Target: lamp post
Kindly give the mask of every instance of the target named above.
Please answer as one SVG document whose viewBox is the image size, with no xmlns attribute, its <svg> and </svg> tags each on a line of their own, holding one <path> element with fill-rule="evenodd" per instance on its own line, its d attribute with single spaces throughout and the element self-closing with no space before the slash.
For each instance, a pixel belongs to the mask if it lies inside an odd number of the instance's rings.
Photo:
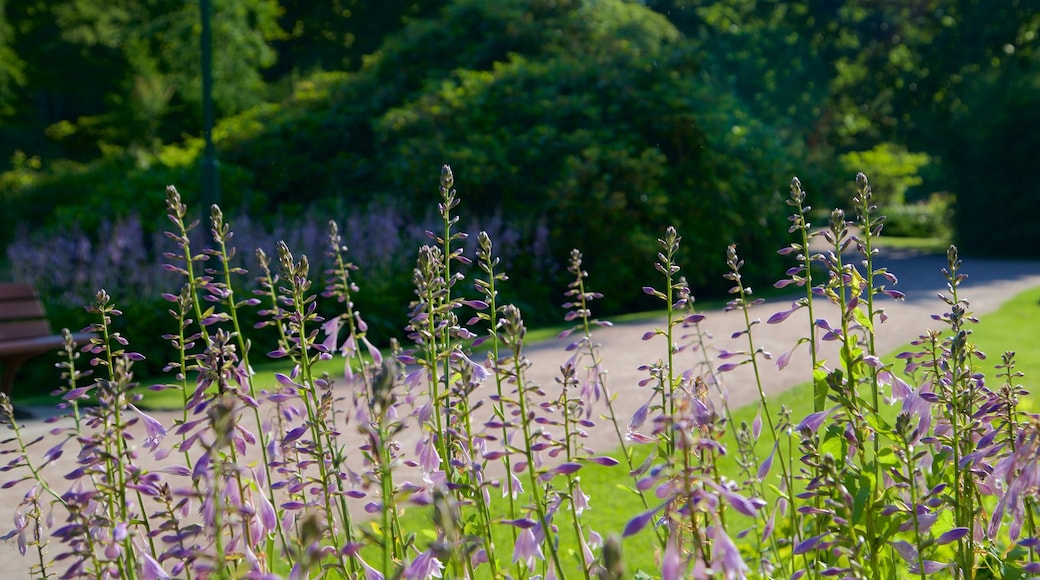
<svg viewBox="0 0 1040 580">
<path fill-rule="evenodd" d="M 219 177 L 217 169 L 218 165 L 212 134 L 214 122 L 214 111 L 212 93 L 213 80 L 212 75 L 212 42 L 211 19 L 211 0 L 200 0 L 201 36 L 202 97 L 203 113 L 203 133 L 205 144 L 202 166 L 202 196 L 203 224 L 207 223 L 210 205 L 220 203 Z"/>
</svg>

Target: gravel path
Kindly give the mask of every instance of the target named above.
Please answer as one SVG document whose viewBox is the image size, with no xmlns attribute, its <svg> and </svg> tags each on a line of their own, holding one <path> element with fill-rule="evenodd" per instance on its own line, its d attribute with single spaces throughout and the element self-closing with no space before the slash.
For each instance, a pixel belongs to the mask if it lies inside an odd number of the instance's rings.
<svg viewBox="0 0 1040 580">
<path fill-rule="evenodd" d="M 882 304 L 889 316 L 889 320 L 878 328 L 878 352 L 888 353 L 930 329 L 939 329 L 941 324 L 931 319 L 932 314 L 944 311 L 945 305 L 935 296 L 946 288 L 941 272 L 946 257 L 894 252 L 877 260 L 900 278 L 897 288 L 906 294 L 906 301 L 896 302 L 885 299 Z M 604 365 L 608 370 L 607 387 L 616 396 L 615 409 L 619 416 L 627 418 L 652 395 L 650 389 L 636 386 L 648 375 L 637 368 L 664 357 L 663 339 L 640 341 L 642 334 L 661 327 L 661 320 L 622 324 L 598 330 L 593 335 L 600 345 Z M 970 276 L 962 288 L 962 297 L 970 301 L 973 312 L 978 316 L 993 311 L 1006 299 L 1028 288 L 1040 286 L 1040 262 L 988 260 L 966 260 L 963 271 Z M 563 350 L 569 340 L 556 339 L 529 346 L 526 353 L 532 364 L 527 378 L 549 388 L 553 386 L 560 367 L 574 353 Z M 792 345 L 806 330 L 805 314 L 797 313 L 781 325 L 757 325 L 754 336 L 756 345 L 776 355 Z M 746 350 L 746 339 L 733 340 L 731 334 L 743 328 L 743 318 L 736 312 L 709 311 L 702 326 L 713 338 L 712 345 L 715 349 Z M 807 352 L 802 348 L 784 371 L 779 372 L 770 363 L 765 369 L 763 380 L 767 394 L 775 394 L 807 380 L 811 373 Z M 758 396 L 750 366 L 746 365 L 724 375 L 725 385 L 732 409 L 757 400 Z M 29 559 L 20 557 L 13 539 L 0 544 L 0 577 L 7 579 L 28 578 Z M 12 488 L 0 490 L 0 533 L 6 533 L 13 520 L 14 511 L 29 485 L 24 482 Z M 605 441 L 599 451 L 610 451 L 616 440 L 612 427 L 598 426 L 590 432 L 590 441 Z M 52 436 L 47 433 L 57 425 L 38 420 L 25 423 L 23 435 L 27 438 Z M 774 313 L 789 307 L 787 302 L 775 300 L 752 309 L 752 318 L 766 319 Z M 56 475 L 70 471 L 74 467 L 75 450 L 70 448 L 49 470 Z M 679 357 L 699 357 L 678 360 L 679 368 L 693 368 L 701 355 L 684 352 Z M 156 413 L 155 417 L 168 426 L 179 413 Z M 32 447 L 38 456 L 51 446 L 44 441 Z M 817 317 L 835 320 L 835 310 L 816 312 Z M 822 357 L 834 360 L 834 354 L 825 349 Z M 404 442 L 403 449 L 411 449 L 412 442 Z M 4 482 L 13 474 L 4 473 Z"/>
</svg>

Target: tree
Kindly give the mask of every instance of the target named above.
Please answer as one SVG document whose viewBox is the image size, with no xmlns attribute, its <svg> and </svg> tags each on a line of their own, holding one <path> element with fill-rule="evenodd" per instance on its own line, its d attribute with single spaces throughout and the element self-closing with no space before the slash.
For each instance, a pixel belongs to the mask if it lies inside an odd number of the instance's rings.
<svg viewBox="0 0 1040 580">
<path fill-rule="evenodd" d="M 301 76 L 317 71 L 357 70 L 361 67 L 363 57 L 376 51 L 385 39 L 402 28 L 408 21 L 430 17 L 447 4 L 447 0 L 385 0 L 378 2 L 359 0 L 331 0 L 320 2 L 304 0 L 281 0 L 282 13 L 278 22 L 287 33 L 274 43 L 278 53 L 278 63 L 267 71 L 267 78 L 271 80 Z"/>
<path fill-rule="evenodd" d="M 12 43 L 14 29 L 7 16 L 6 1 L 0 0 L 0 118 L 10 115 L 13 109 L 14 93 L 14 88 L 23 85 L 25 81 L 24 70 L 25 64 L 13 49 Z"/>
<path fill-rule="evenodd" d="M 46 99 L 38 118 L 46 126 L 65 120 L 66 124 L 53 132 L 75 148 L 96 149 L 98 140 L 116 145 L 137 144 L 151 147 L 155 141 L 178 139 L 200 119 L 199 16 L 197 3 L 148 0 L 121 0 L 110 2 L 91 0 L 27 0 L 14 20 L 22 27 L 16 44 L 26 63 L 26 85 Z M 217 3 L 214 19 L 214 41 L 221 47 L 213 61 L 217 83 L 213 94 L 220 114 L 233 114 L 263 101 L 268 93 L 261 73 L 277 56 L 268 43 L 281 35 L 277 22 L 279 7 L 276 0 L 228 0 Z"/>
</svg>

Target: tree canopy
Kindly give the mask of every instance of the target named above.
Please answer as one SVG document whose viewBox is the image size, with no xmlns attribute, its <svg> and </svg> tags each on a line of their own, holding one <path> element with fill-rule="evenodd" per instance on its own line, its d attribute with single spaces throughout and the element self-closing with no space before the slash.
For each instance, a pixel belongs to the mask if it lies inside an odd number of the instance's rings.
<svg viewBox="0 0 1040 580">
<path fill-rule="evenodd" d="M 377 204 L 400 206 L 418 224 L 429 209 L 441 163 L 455 166 L 466 210 L 483 219 L 506 215 L 525 236 L 546 227 L 561 265 L 571 247 L 611 249 L 588 257 L 589 271 L 616 292 L 605 305 L 613 309 L 640 307 L 636 278 L 646 273 L 665 225 L 684 231 L 690 280 L 710 290 L 721 289 L 722 252 L 733 241 L 753 260 L 767 266 L 785 233 L 783 191 L 797 173 L 820 207 L 845 203 L 855 170 L 879 176 L 878 189 L 896 203 L 945 190 L 958 195 L 959 240 L 971 243 L 966 251 L 1035 254 L 1040 244 L 1037 229 L 999 227 L 1009 211 L 1025 211 L 1040 199 L 1040 190 L 1030 172 L 1035 140 L 1024 128 L 1040 108 L 1036 43 L 1040 18 L 1035 0 L 991 4 L 974 0 L 800 0 L 789 2 L 726 0 L 426 0 L 301 2 L 289 0 L 228 0 L 215 3 L 217 140 L 227 209 L 285 217 L 319 209 L 343 216 Z M 9 164 L 0 178 L 0 200 L 36 228 L 84 227 L 131 211 L 152 216 L 164 184 L 179 183 L 190 200 L 199 178 L 198 14 L 196 4 L 132 0 L 0 1 L 0 147 Z M 545 288 L 547 304 L 561 281 L 528 264 L 532 287 Z M 9 217 L 0 244 L 18 229 Z"/>
</svg>

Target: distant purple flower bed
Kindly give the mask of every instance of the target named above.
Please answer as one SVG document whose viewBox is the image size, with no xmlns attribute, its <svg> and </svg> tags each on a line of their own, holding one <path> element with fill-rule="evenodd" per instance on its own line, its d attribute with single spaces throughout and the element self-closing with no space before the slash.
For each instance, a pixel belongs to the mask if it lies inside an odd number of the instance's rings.
<svg viewBox="0 0 1040 580">
<path fill-rule="evenodd" d="M 644 365 L 647 402 L 631 416 L 618 416 L 593 329 L 610 324 L 591 315 L 596 299 L 578 249 L 570 254 L 564 318 L 569 356 L 553 386 L 529 382 L 524 312 L 499 300 L 511 259 L 549 260 L 549 241 L 538 223 L 517 229 L 498 216 L 472 237 L 459 230 L 454 175 L 443 167 L 437 215 L 420 242 L 388 207 L 339 223 L 308 220 L 263 233 L 242 217 L 233 230 L 215 206 L 204 237 L 173 187 L 166 191 L 171 230 L 151 240 L 133 218 L 110 225 L 98 245 L 73 232 L 45 251 L 26 240 L 11 246 L 8 257 L 22 277 L 73 303 L 87 287 L 112 287 L 121 295 L 160 295 L 169 307 L 167 385 L 184 400 L 180 417 L 166 424 L 140 408 L 132 367 L 144 358 L 114 327 L 120 307 L 104 289 L 92 294 L 93 341 L 78 349 L 68 336 L 60 368 L 65 385 L 60 392 L 71 416 L 42 438 L 30 437 L 5 396 L 1 403 L 13 436 L 5 441 L 7 488 L 23 494 L 12 533 L 35 577 L 92 578 L 628 578 L 619 537 L 647 534 L 655 547 L 656 569 L 640 578 L 762 578 L 1027 577 L 1039 575 L 1040 419 L 1019 410 L 1014 354 L 1004 354 L 995 379 L 986 379 L 971 341 L 972 313 L 958 291 L 964 276 L 955 246 L 947 253 L 945 311 L 934 316 L 947 328 L 920 336 L 912 350 L 887 361 L 874 348 L 874 332 L 887 316 L 874 300 L 899 297 L 896 275 L 873 264 L 883 223 L 865 176 L 858 174 L 854 221 L 836 209 L 820 234 L 809 231 L 806 197 L 797 178 L 791 183 L 791 244 L 779 251 L 794 262 L 777 286 L 802 290 L 799 299 L 764 323 L 803 325 L 804 336 L 774 359 L 757 344 L 749 307 L 759 302 L 742 280 L 745 264 L 734 245 L 725 254 L 732 299 L 726 308 L 743 316 L 745 349 L 713 350 L 677 257 L 683 239 L 673 227 L 663 232 L 654 264 L 659 276 L 642 289 L 668 310 L 664 324 L 641 338 L 659 346 L 659 356 Z M 377 349 L 357 304 L 359 266 L 382 275 L 409 270 L 414 294 L 406 312 L 407 343 Z M 580 477 L 604 468 L 640 502 L 621 529 L 592 529 L 585 515 L 592 499 Z M 802 418 L 768 403 L 760 377 L 788 365 L 794 356 L 812 360 L 813 411 Z M 723 391 L 722 377 L 741 366 L 754 369 L 759 398 L 755 421 L 736 424 Z M 254 364 L 266 356 L 287 362 L 272 388 L 256 388 Z M 588 451 L 585 438 L 596 423 L 607 424 L 616 454 Z M 251 311 L 278 344 L 260 348 L 242 317 Z M 839 345 L 839 358 L 827 364 L 816 355 L 823 341 Z M 342 359 L 343 378 L 319 373 L 317 363 Z M 674 356 L 682 350 L 703 356 L 697 368 L 683 368 Z M 235 248 L 256 248 L 253 271 Z M 822 235 L 828 250 L 811 253 L 809 241 Z M 834 319 L 819 318 L 824 303 L 838 306 Z M 318 296 L 340 305 L 333 312 L 318 308 Z M 428 514 L 419 528 L 405 511 Z M 420 243 L 415 261 L 401 262 Z"/>
</svg>

